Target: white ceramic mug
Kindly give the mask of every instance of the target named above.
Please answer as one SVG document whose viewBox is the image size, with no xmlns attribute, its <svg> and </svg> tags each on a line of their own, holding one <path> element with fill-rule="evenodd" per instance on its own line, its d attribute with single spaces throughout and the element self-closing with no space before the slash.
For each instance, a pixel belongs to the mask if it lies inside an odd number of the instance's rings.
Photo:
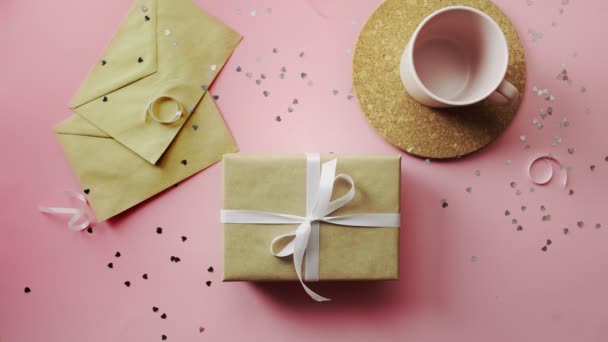
<svg viewBox="0 0 608 342">
<path fill-rule="evenodd" d="M 504 79 L 506 74 L 509 58 L 508 45 L 504 34 L 497 23 L 490 16 L 479 10 L 464 6 L 453 6 L 443 8 L 431 14 L 420 23 L 406 47 L 401 59 L 400 70 L 401 79 L 408 93 L 419 102 L 430 107 L 454 107 L 470 105 L 489 98 L 495 102 L 512 103 L 520 96 L 517 88 Z M 503 96 L 490 96 L 496 92 Z"/>
</svg>

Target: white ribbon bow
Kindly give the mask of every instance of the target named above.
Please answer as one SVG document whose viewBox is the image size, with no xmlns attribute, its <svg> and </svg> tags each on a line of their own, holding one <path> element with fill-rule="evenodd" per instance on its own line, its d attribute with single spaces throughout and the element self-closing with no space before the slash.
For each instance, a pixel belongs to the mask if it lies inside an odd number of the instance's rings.
<svg viewBox="0 0 608 342">
<path fill-rule="evenodd" d="M 305 280 L 310 281 L 319 281 L 319 232 L 320 222 L 324 222 L 344 226 L 373 228 L 384 227 L 393 227 L 398 228 L 400 224 L 400 213 L 360 214 L 337 216 L 327 216 L 350 202 L 355 197 L 355 186 L 354 181 L 349 175 L 343 174 L 335 176 L 337 163 L 336 159 L 326 162 L 320 168 L 320 154 L 307 154 L 307 200 L 306 217 L 286 214 L 282 214 L 245 210 L 221 210 L 221 223 L 252 224 L 299 224 L 298 228 L 290 233 L 275 237 L 270 244 L 270 254 L 279 257 L 286 257 L 292 255 L 296 273 L 303 287 L 310 297 L 317 301 L 326 301 L 331 300 L 317 294 L 304 284 L 302 273 L 302 267 L 305 255 L 306 257 Z M 339 178 L 350 184 L 350 190 L 343 196 L 331 202 L 334 184 Z M 280 252 L 276 253 L 273 248 L 276 243 L 285 238 L 293 238 Z"/>
</svg>

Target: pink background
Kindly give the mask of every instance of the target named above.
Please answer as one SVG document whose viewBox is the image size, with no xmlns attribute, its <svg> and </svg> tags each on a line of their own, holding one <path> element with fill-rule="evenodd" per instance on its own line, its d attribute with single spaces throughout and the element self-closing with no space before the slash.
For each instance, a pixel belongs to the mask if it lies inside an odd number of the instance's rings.
<svg viewBox="0 0 608 342">
<path fill-rule="evenodd" d="M 0 89 L 2 169 L 0 180 L 0 341 L 160 341 L 163 333 L 172 341 L 232 341 L 239 340 L 294 341 L 366 341 L 373 340 L 432 341 L 607 341 L 608 217 L 606 210 L 608 183 L 608 121 L 602 101 L 608 55 L 606 47 L 608 2 L 600 0 L 574 1 L 564 5 L 562 0 L 496 1 L 517 27 L 527 52 L 529 77 L 522 107 L 506 134 L 485 150 L 454 162 L 427 162 L 403 155 L 401 277 L 400 282 L 324 284 L 313 286 L 334 301 L 323 304 L 313 303 L 297 284 L 221 283 L 221 227 L 218 221 L 221 199 L 221 165 L 215 166 L 112 221 L 95 226 L 93 234 L 68 232 L 63 219 L 37 213 L 36 205 L 69 205 L 59 191 L 80 189 L 50 128 L 71 113 L 65 106 L 133 3 L 125 0 L 79 1 L 1 0 L 0 5 Z M 358 31 L 380 1 L 199 0 L 200 5 L 246 36 L 211 90 L 243 152 L 354 152 L 399 153 L 372 130 L 349 93 L 351 86 L 351 57 Z M 555 183 L 531 191 L 525 168 L 532 155 L 551 152 L 572 169 L 567 190 Z M 558 99 L 549 103 L 531 91 L 533 85 L 549 89 Z M 564 62 L 573 85 L 555 79 Z M 541 120 L 538 109 L 552 105 L 553 115 Z M 300 101 L 291 114 L 286 111 L 294 97 Z M 531 123 L 536 117 L 545 125 L 541 131 Z M 280 67 L 287 67 L 286 80 L 279 79 Z M 255 82 L 263 72 L 269 77 L 258 86 Z M 544 35 L 535 42 L 529 28 Z M 180 256 L 182 263 L 170 263 L 170 256 Z M 569 127 L 558 128 L 563 118 L 569 119 Z M 557 135 L 563 141 L 559 146 L 550 145 Z M 525 228 L 517 232 L 513 217 Z M 545 253 L 541 250 L 549 238 L 552 242 Z M 163 235 L 155 234 L 156 226 L 164 227 Z M 450 206 L 442 209 L 441 200 L 445 198 Z M 308 73 L 307 81 L 299 78 L 300 72 Z M 551 220 L 542 222 L 541 216 L 551 214 Z"/>
</svg>

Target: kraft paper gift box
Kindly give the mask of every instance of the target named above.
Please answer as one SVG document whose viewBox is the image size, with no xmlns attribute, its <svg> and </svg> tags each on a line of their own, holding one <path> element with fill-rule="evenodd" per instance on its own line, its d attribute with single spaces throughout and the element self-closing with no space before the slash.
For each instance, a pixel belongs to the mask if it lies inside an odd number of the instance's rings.
<svg viewBox="0 0 608 342">
<path fill-rule="evenodd" d="M 138 0 L 72 100 L 69 106 L 77 113 L 56 126 L 54 130 L 98 220 L 102 221 L 118 214 L 219 161 L 224 153 L 237 152 L 237 147 L 220 114 L 207 90 L 241 39 L 240 35 L 205 12 L 189 0 Z"/>
<path fill-rule="evenodd" d="M 226 218 L 226 212 L 250 211 L 302 216 L 307 214 L 308 157 L 304 155 L 263 155 L 229 154 L 224 157 L 223 185 L 224 191 L 222 218 L 224 242 L 223 253 L 223 281 L 277 281 L 298 280 L 292 257 L 280 258 L 272 255 L 269 248 L 274 238 L 294 231 L 299 224 L 270 224 L 236 223 L 240 219 Z M 339 280 L 383 280 L 398 279 L 398 251 L 399 231 L 398 227 L 365 227 L 343 226 L 321 222 L 319 229 L 318 281 Z M 330 215 L 334 217 L 355 214 L 391 214 L 399 223 L 400 193 L 400 155 L 349 155 L 331 154 L 321 156 L 320 161 L 324 163 L 336 159 L 336 174 L 348 174 L 355 182 L 355 194 L 351 201 Z M 332 201 L 348 192 L 349 184 L 338 178 L 333 189 Z"/>
</svg>

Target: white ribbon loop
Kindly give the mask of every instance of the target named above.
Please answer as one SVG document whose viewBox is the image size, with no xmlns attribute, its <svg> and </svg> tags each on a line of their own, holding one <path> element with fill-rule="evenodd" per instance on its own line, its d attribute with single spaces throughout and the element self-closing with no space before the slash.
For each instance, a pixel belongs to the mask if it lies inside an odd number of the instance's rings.
<svg viewBox="0 0 608 342">
<path fill-rule="evenodd" d="M 184 105 L 173 97 L 164 95 L 165 96 L 160 96 L 156 98 L 149 103 L 146 108 L 145 115 L 147 117 L 149 116 L 155 121 L 162 124 L 172 124 L 176 122 L 183 116 L 185 111 L 184 109 Z M 162 100 L 168 100 L 175 104 L 176 108 L 176 112 L 175 112 L 174 116 L 168 119 L 164 120 L 158 117 L 155 112 L 154 107 Z"/>
<path fill-rule="evenodd" d="M 568 181 L 568 168 L 563 166 L 560 161 L 556 158 L 550 155 L 545 155 L 534 158 L 530 161 L 528 165 L 528 177 L 534 184 L 539 185 L 545 185 L 549 183 L 553 178 L 554 172 L 553 167 L 553 163 L 557 164 L 560 169 L 564 171 L 561 184 L 562 188 L 566 188 Z M 537 163 L 542 161 L 544 161 L 548 171 L 545 177 L 539 179 L 532 175 L 532 170 Z"/>
<path fill-rule="evenodd" d="M 298 228 L 290 233 L 279 235 L 272 240 L 270 246 L 270 253 L 277 257 L 285 257 L 293 255 L 294 267 L 299 280 L 308 295 L 317 301 L 326 301 L 331 300 L 317 294 L 305 285 L 302 275 L 303 262 L 306 254 L 306 280 L 318 280 L 319 270 L 318 254 L 319 250 L 318 230 L 320 222 L 324 222 L 344 226 L 373 228 L 386 227 L 400 227 L 400 215 L 396 213 L 370 214 L 357 214 L 331 217 L 327 216 L 348 204 L 355 196 L 355 182 L 349 175 L 343 174 L 335 176 L 337 164 L 336 159 L 323 163 L 319 176 L 320 155 L 311 153 L 307 157 L 307 204 L 306 217 L 293 215 L 244 210 L 221 210 L 221 223 L 270 224 L 299 224 Z M 343 180 L 350 184 L 350 189 L 346 194 L 330 202 L 335 183 L 339 180 Z M 279 252 L 275 252 L 274 245 L 287 238 L 292 239 Z"/>
<path fill-rule="evenodd" d="M 67 224 L 69 230 L 74 231 L 79 231 L 83 230 L 87 228 L 91 225 L 91 221 L 87 212 L 87 201 L 85 196 L 79 193 L 71 191 L 65 191 L 64 194 L 75 199 L 79 200 L 83 204 L 78 208 L 62 208 L 46 207 L 38 206 L 38 210 L 44 213 L 51 214 L 69 215 L 73 215 Z M 80 224 L 76 224 L 82 219 L 84 220 Z"/>
</svg>

